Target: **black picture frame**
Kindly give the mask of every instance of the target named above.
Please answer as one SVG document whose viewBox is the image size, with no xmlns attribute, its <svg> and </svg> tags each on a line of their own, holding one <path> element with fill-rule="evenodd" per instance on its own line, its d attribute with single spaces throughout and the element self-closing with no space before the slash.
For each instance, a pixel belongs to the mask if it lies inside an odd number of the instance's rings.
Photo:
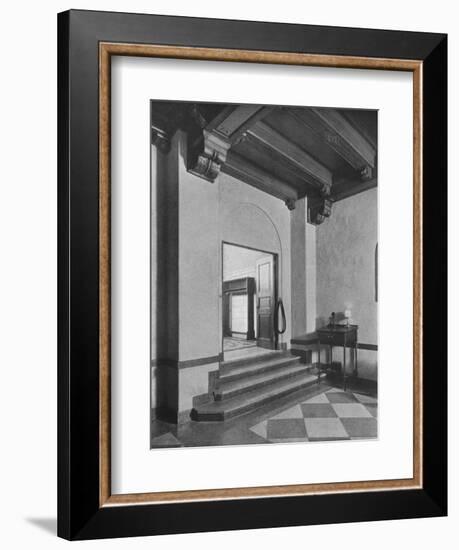
<svg viewBox="0 0 459 550">
<path fill-rule="evenodd" d="M 446 300 L 447 226 L 447 36 L 442 34 L 346 28 L 71 10 L 58 15 L 58 535 L 71 540 L 210 531 L 442 516 L 447 514 L 447 304 Z M 111 506 L 100 506 L 100 499 L 99 264 L 99 42 L 131 43 L 299 53 L 372 58 L 417 60 L 422 61 L 422 163 L 423 167 L 422 230 L 422 296 L 423 312 L 422 361 L 422 464 L 422 488 L 313 495 Z"/>
</svg>

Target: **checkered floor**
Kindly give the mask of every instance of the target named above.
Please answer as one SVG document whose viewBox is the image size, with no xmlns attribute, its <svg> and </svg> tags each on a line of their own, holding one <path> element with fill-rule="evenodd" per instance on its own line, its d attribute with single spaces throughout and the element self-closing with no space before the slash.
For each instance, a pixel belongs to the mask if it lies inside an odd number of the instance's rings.
<svg viewBox="0 0 459 550">
<path fill-rule="evenodd" d="M 324 441 L 377 438 L 377 398 L 357 393 L 345 392 L 337 388 L 333 388 L 285 410 L 250 427 L 251 431 L 263 438 L 268 442 L 277 443 L 313 441 Z"/>
</svg>

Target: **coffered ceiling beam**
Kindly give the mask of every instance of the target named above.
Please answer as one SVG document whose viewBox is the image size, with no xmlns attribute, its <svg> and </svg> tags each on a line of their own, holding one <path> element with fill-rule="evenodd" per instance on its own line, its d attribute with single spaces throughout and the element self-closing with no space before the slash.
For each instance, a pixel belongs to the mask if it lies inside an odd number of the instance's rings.
<svg viewBox="0 0 459 550">
<path fill-rule="evenodd" d="M 269 113 L 273 107 L 256 105 L 231 105 L 227 107 L 206 126 L 206 130 L 218 135 L 223 138 L 228 140 L 232 144 L 237 143 L 243 136 L 246 131 Z"/>
<path fill-rule="evenodd" d="M 254 140 L 263 146 L 271 156 L 278 156 L 293 169 L 296 174 L 300 176 L 308 186 L 312 186 L 321 195 L 328 195 L 332 186 L 333 178 L 331 171 L 294 143 L 289 140 L 265 123 L 261 121 L 256 124 L 247 130 L 246 134 L 249 140 Z"/>
<path fill-rule="evenodd" d="M 227 156 L 226 163 L 221 167 L 223 172 L 244 182 L 256 188 L 280 199 L 284 202 L 290 210 L 294 209 L 296 200 L 301 198 L 296 190 L 291 186 L 278 179 L 232 151 L 230 151 Z"/>
<path fill-rule="evenodd" d="M 302 108 L 289 108 L 285 110 L 297 120 L 315 133 L 325 144 L 331 148 L 345 160 L 354 170 L 358 171 L 362 180 L 373 178 L 375 174 L 376 162 L 376 150 L 360 132 L 336 109 Z"/>
<path fill-rule="evenodd" d="M 360 181 L 357 185 L 353 182 L 346 179 L 336 181 L 334 184 L 332 193 L 329 197 L 331 201 L 336 202 L 370 189 L 372 188 L 377 187 L 377 178 L 373 178 L 369 180 L 364 180 Z"/>
</svg>

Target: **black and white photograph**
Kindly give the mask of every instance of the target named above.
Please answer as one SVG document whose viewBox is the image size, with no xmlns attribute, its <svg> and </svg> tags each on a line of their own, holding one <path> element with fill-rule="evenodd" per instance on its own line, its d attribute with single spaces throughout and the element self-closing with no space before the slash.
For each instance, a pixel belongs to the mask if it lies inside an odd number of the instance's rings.
<svg viewBox="0 0 459 550">
<path fill-rule="evenodd" d="M 458 151 L 459 33 L 453 2 L 373 4 L 363 0 L 316 2 L 229 2 L 175 0 L 127 3 L 120 0 L 33 3 L 7 3 L 2 11 L 2 176 L 1 364 L 3 368 L 0 545 L 7 550 L 62 550 L 71 541 L 95 550 L 208 550 L 318 548 L 365 550 L 454 548 L 458 523 L 459 400 L 451 389 L 458 387 L 459 277 L 459 158 Z"/>
<path fill-rule="evenodd" d="M 329 442 L 347 442 L 378 437 L 378 110 L 333 107 L 150 101 L 151 123 L 151 449 L 213 446 Z"/>
</svg>

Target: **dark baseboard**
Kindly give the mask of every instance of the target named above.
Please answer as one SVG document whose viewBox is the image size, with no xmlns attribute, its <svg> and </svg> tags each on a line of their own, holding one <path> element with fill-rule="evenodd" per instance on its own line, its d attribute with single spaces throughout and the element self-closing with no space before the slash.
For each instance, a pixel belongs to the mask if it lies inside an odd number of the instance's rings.
<svg viewBox="0 0 459 550">
<path fill-rule="evenodd" d="M 357 345 L 358 349 L 364 350 L 377 351 L 378 351 L 378 346 L 375 344 L 358 343 Z"/>
<path fill-rule="evenodd" d="M 295 337 L 291 339 L 291 345 L 314 346 L 318 345 L 318 339 L 316 333 L 310 333 L 303 336 Z M 358 342 L 357 348 L 363 350 L 378 351 L 378 346 L 375 344 L 371 344 Z"/>
<path fill-rule="evenodd" d="M 179 361 L 180 360 L 166 358 L 151 360 L 151 367 L 168 367 L 175 368 L 180 370 L 182 369 L 204 365 L 214 363 L 223 362 L 223 353 L 219 354 L 214 356 L 209 356 L 195 359 Z"/>
<path fill-rule="evenodd" d="M 155 407 L 151 409 L 151 420 L 158 420 L 170 423 L 177 423 L 177 411 L 166 407 Z"/>
<path fill-rule="evenodd" d="M 369 394 L 373 396 L 377 396 L 377 392 L 378 386 L 377 381 L 359 377 L 355 378 L 349 376 L 346 381 L 347 388 L 353 391 Z M 342 385 L 342 377 L 339 373 L 337 375 L 329 373 L 326 377 L 329 382 L 334 385 Z"/>
<path fill-rule="evenodd" d="M 191 408 L 186 410 L 177 412 L 176 410 L 171 409 L 167 407 L 158 407 L 156 408 L 152 408 L 151 413 L 151 420 L 157 420 L 169 423 L 178 424 L 183 424 L 190 421 Z"/>
</svg>

